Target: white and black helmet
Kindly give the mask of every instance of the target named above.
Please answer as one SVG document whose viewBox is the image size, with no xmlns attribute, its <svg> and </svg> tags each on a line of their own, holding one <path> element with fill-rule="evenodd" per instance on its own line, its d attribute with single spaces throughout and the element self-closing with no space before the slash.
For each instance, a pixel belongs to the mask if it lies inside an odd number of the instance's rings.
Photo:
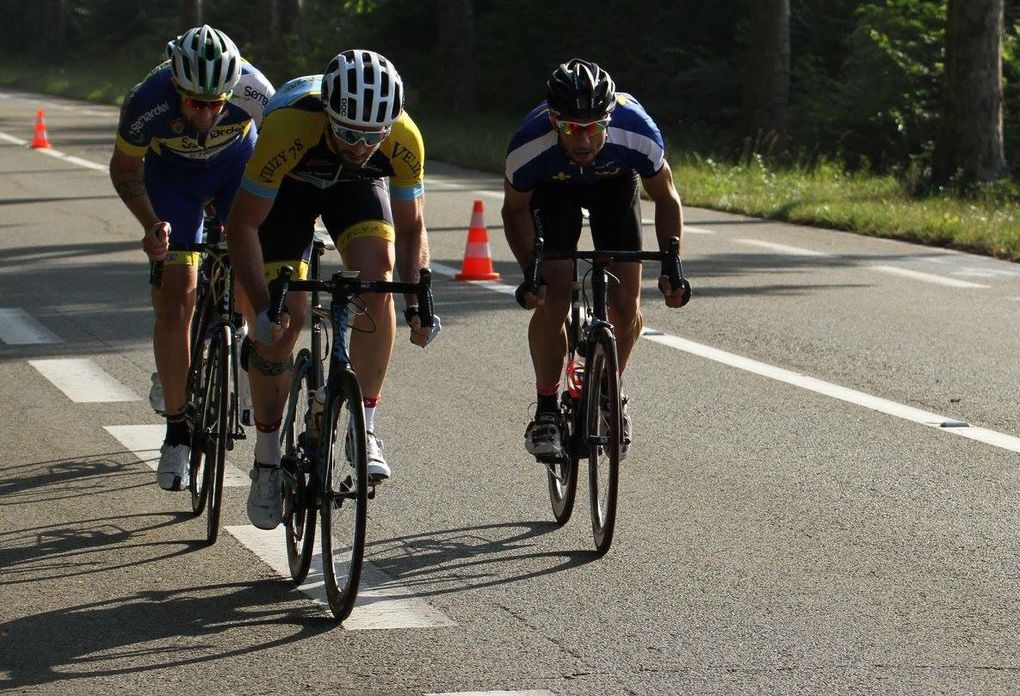
<svg viewBox="0 0 1020 696">
<path fill-rule="evenodd" d="M 170 60 L 172 74 L 181 89 L 196 95 L 216 97 L 230 92 L 241 76 L 241 55 L 233 41 L 224 33 L 207 25 L 189 30 L 167 44 L 167 56 Z"/>
<path fill-rule="evenodd" d="M 355 49 L 343 51 L 330 61 L 322 78 L 321 93 L 322 102 L 331 120 L 353 127 L 372 128 L 389 127 L 403 111 L 403 88 L 401 79 L 395 67 L 383 55 L 367 50 Z"/>
</svg>

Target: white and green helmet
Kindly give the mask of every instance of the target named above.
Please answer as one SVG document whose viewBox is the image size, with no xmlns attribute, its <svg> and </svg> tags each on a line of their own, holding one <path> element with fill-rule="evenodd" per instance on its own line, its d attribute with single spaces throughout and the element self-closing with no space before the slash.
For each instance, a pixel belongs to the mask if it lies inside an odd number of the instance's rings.
<svg viewBox="0 0 1020 696">
<path fill-rule="evenodd" d="M 181 89 L 196 95 L 218 97 L 231 91 L 239 79 L 241 72 L 241 57 L 238 48 L 226 34 L 207 25 L 188 30 L 167 45 L 167 55 L 170 61 L 171 71 Z"/>
</svg>

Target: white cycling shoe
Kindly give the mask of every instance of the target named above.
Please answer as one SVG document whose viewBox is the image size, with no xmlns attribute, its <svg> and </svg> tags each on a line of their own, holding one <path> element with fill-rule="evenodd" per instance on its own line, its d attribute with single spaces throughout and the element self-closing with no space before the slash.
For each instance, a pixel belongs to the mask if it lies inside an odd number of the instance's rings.
<svg viewBox="0 0 1020 696">
<path fill-rule="evenodd" d="M 252 481 L 247 503 L 247 514 L 253 525 L 260 529 L 269 530 L 275 529 L 279 525 L 282 518 L 282 490 L 281 471 L 280 467 L 261 464 L 256 461 L 249 475 Z"/>
<path fill-rule="evenodd" d="M 367 465 L 367 473 L 370 480 L 377 483 L 389 478 L 391 475 L 391 469 L 382 454 L 383 441 L 372 432 L 367 432 L 367 449 L 366 453 Z"/>
<path fill-rule="evenodd" d="M 190 480 L 190 447 L 186 445 L 178 445 L 172 446 L 165 443 L 160 448 L 161 455 L 157 470 L 157 483 L 161 489 L 169 491 L 179 491 L 188 487 Z"/>
</svg>

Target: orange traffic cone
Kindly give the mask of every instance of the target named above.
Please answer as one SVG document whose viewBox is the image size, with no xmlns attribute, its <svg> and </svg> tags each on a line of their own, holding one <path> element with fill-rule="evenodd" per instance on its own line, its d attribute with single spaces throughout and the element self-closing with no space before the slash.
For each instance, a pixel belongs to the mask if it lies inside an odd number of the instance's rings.
<svg viewBox="0 0 1020 696">
<path fill-rule="evenodd" d="M 44 111 L 40 106 L 36 113 L 36 120 L 33 140 L 30 147 L 38 149 L 51 147 L 44 120 Z"/>
<path fill-rule="evenodd" d="M 485 226 L 483 204 L 481 200 L 476 200 L 474 204 L 461 272 L 455 275 L 455 280 L 474 280 L 497 281 L 501 278 L 500 274 L 494 271 L 489 247 L 487 230 Z"/>
</svg>

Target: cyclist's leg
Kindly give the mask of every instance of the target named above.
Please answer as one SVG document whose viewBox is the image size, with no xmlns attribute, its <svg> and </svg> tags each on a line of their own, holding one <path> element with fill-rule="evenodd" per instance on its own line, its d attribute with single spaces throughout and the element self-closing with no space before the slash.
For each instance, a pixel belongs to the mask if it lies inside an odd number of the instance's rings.
<svg viewBox="0 0 1020 696">
<path fill-rule="evenodd" d="M 641 230 L 640 199 L 636 175 L 624 177 L 600 183 L 591 191 L 594 195 L 590 201 L 590 221 L 595 249 L 628 250 L 641 250 Z M 616 262 L 608 269 L 620 282 L 610 284 L 607 300 L 609 319 L 615 329 L 620 373 L 624 371 L 631 352 L 642 331 L 643 320 L 640 310 L 640 294 L 642 275 L 642 265 L 636 262 L 630 263 Z"/>
<path fill-rule="evenodd" d="M 360 271 L 360 277 L 366 280 L 392 280 L 395 255 L 395 232 L 389 197 L 384 180 L 343 182 L 331 188 L 331 197 L 323 212 L 323 219 L 341 255 L 344 267 Z M 366 293 L 360 299 L 367 311 L 354 317 L 349 349 L 352 364 L 362 389 L 368 439 L 368 476 L 377 481 L 390 477 L 391 470 L 382 453 L 382 440 L 378 437 L 375 418 L 396 336 L 396 322 L 393 295 L 386 293 Z"/>
<path fill-rule="evenodd" d="M 260 429 L 256 445 L 257 455 L 267 447 L 268 438 L 262 434 L 268 428 L 273 431 L 277 429 L 290 388 L 290 366 L 293 348 L 297 341 L 307 315 L 307 292 L 289 292 L 287 300 L 289 326 L 280 339 L 270 346 L 253 340 L 249 358 L 249 367 L 256 422 Z M 307 278 L 308 263 L 317 212 L 313 186 L 286 179 L 279 191 L 269 214 L 258 231 L 268 280 L 275 278 L 279 268 L 285 265 L 294 268 L 295 278 Z M 239 304 L 249 325 L 254 326 L 255 317 L 247 297 L 239 298 Z M 274 464 L 279 461 L 279 444 L 277 440 L 276 451 L 263 463 Z"/>
<path fill-rule="evenodd" d="M 340 253 L 345 268 L 359 271 L 363 280 L 390 280 L 393 274 L 395 233 L 391 208 L 385 180 L 341 182 L 330 188 L 331 196 L 323 211 L 323 219 Z M 395 313 L 392 295 L 385 293 L 368 293 L 359 298 L 369 311 L 355 317 L 352 324 L 355 329 L 350 340 L 350 356 L 366 398 L 378 397 L 381 393 L 395 338 Z"/>
<path fill-rule="evenodd" d="M 193 253 L 174 251 L 174 245 L 197 242 L 200 238 L 202 222 L 202 209 L 201 196 L 196 196 L 192 182 L 193 173 L 154 162 L 146 162 L 145 185 L 156 214 L 163 220 L 171 223 L 170 250 L 164 262 L 161 286 L 152 290 L 152 302 L 155 314 L 153 345 L 155 361 L 164 392 L 165 412 L 172 415 L 181 412 L 184 406 L 189 354 L 189 327 L 194 308 L 198 255 Z"/>
<path fill-rule="evenodd" d="M 536 308 L 529 325 L 529 342 L 538 388 L 558 386 L 566 353 L 566 337 L 564 325 L 570 303 L 570 287 L 572 279 L 571 262 L 564 260 L 544 261 L 541 272 L 546 286 L 544 303 Z M 530 205 L 537 229 L 543 230 L 546 250 L 568 251 L 576 249 L 582 222 L 581 207 L 575 196 L 575 186 L 540 186 L 535 189 Z"/>
<path fill-rule="evenodd" d="M 563 366 L 567 345 L 564 323 L 569 310 L 572 275 L 572 263 L 565 260 L 548 260 L 543 262 L 541 273 L 545 286 L 545 301 L 536 308 L 529 323 L 528 340 L 535 374 L 536 396 L 535 417 L 526 429 L 525 438 L 526 449 L 535 456 L 557 456 L 563 454 L 561 437 L 563 430 L 559 408 L 559 396 Z M 581 209 L 567 186 L 545 187 L 539 186 L 533 194 L 530 206 L 536 230 L 540 230 L 548 250 L 570 250 L 575 249 L 581 228 Z"/>
<path fill-rule="evenodd" d="M 279 435 L 283 412 L 290 389 L 293 363 L 292 352 L 298 338 L 307 313 L 307 292 L 288 293 L 287 308 L 291 321 L 281 338 L 271 345 L 252 340 L 248 362 L 256 429 L 255 459 L 250 476 L 252 483 L 247 502 L 247 512 L 252 524 L 263 529 L 274 529 L 282 519 L 282 498 L 280 473 L 281 445 Z M 266 219 L 260 227 L 259 234 L 267 277 L 273 279 L 282 265 L 293 266 L 297 278 L 306 277 L 316 214 L 314 195 L 307 184 L 285 180 Z M 248 323 L 254 327 L 255 319 L 251 305 L 245 300 L 242 304 Z"/>
</svg>

